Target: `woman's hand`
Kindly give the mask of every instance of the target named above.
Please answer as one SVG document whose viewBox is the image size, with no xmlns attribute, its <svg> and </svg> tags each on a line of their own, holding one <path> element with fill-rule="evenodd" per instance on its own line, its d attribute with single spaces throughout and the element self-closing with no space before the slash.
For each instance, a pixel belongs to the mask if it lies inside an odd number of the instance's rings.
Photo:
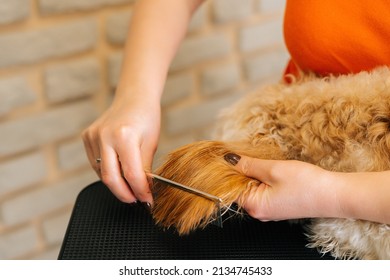
<svg viewBox="0 0 390 280">
<path fill-rule="evenodd" d="M 110 108 L 83 133 L 83 138 L 89 161 L 102 180 L 121 201 L 130 203 L 138 200 L 152 204 L 153 202 L 145 172 L 151 168 L 153 156 L 157 146 L 160 129 L 160 100 L 169 66 L 186 32 L 188 24 L 193 14 L 204 0 L 140 0 L 134 5 L 130 27 L 125 47 L 121 71 L 113 103 Z M 100 164 L 95 160 L 101 158 Z"/>
<path fill-rule="evenodd" d="M 100 178 L 109 188 L 117 198 L 124 202 L 130 203 L 138 200 L 152 204 L 153 201 L 145 171 L 151 169 L 153 157 L 157 146 L 160 128 L 160 106 L 158 100 L 154 101 L 138 98 L 124 97 L 116 98 L 108 110 L 88 128 L 83 133 L 83 140 L 90 163 Z M 95 160 L 101 159 L 100 164 Z"/>
<path fill-rule="evenodd" d="M 235 168 L 247 176 L 254 178 L 262 182 L 260 186 L 252 189 L 244 199 L 243 208 L 253 217 L 263 221 L 274 220 L 292 219 L 310 217 L 321 217 L 326 216 L 339 215 L 342 210 L 339 204 L 338 193 L 333 189 L 332 182 L 333 178 L 330 172 L 314 165 L 298 161 L 265 160 L 236 155 L 234 160 L 229 162 L 235 164 Z"/>
<path fill-rule="evenodd" d="M 368 172 L 331 172 L 311 164 L 294 160 L 287 161 L 279 160 L 262 160 L 228 153 L 224 158 L 246 176 L 254 178 L 262 182 L 260 186 L 252 189 L 244 199 L 243 206 L 250 216 L 264 221 L 303 218 L 313 218 L 317 217 L 361 219 L 390 225 L 390 171 Z"/>
</svg>

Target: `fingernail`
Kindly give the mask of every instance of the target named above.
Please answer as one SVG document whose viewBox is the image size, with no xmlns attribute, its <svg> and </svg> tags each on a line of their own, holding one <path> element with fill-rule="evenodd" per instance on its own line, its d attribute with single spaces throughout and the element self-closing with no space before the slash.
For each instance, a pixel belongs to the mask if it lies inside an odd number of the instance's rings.
<svg viewBox="0 0 390 280">
<path fill-rule="evenodd" d="M 225 155 L 224 154 L 224 159 L 229 163 L 234 166 L 238 163 L 241 158 L 239 155 L 233 153 L 229 153 Z"/>
</svg>

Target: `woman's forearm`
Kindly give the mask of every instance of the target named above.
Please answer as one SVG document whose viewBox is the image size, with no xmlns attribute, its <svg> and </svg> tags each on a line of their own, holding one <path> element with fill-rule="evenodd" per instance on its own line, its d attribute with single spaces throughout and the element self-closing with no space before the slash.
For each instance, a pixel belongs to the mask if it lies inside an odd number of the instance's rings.
<svg viewBox="0 0 390 280">
<path fill-rule="evenodd" d="M 335 177 L 335 186 L 339 191 L 339 203 L 341 206 L 341 216 L 347 218 L 352 218 L 373 221 L 381 223 L 390 224 L 390 171 L 385 171 L 381 172 L 369 172 L 347 173 L 334 173 Z"/>
<path fill-rule="evenodd" d="M 121 73 L 116 95 L 120 96 L 132 94 L 133 95 L 142 92 L 142 98 L 149 97 L 159 100 L 170 64 L 185 34 L 192 15 L 196 9 L 203 1 L 199 0 L 140 0 L 135 5 L 124 52 L 124 56 Z"/>
</svg>

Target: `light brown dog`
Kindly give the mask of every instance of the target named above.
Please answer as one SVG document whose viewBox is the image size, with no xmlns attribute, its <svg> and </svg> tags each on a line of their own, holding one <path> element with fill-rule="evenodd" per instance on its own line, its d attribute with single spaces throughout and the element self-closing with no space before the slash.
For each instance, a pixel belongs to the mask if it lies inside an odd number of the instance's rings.
<svg viewBox="0 0 390 280">
<path fill-rule="evenodd" d="M 217 126 L 215 139 L 219 141 L 201 141 L 180 148 L 170 154 L 166 162 L 156 171 L 159 175 L 217 196 L 223 199 L 222 209 L 228 209 L 234 201 L 239 204 L 251 188 L 256 188 L 260 182 L 239 173 L 223 159 L 224 155 L 230 152 L 265 159 L 291 159 L 309 162 L 328 170 L 346 172 L 390 170 L 390 68 L 380 68 L 370 72 L 364 72 L 353 75 L 325 78 L 308 77 L 291 85 L 278 84 L 266 87 L 247 96 L 223 112 Z M 367 221 L 347 219 L 313 219 L 308 226 L 309 246 L 316 247 L 323 252 L 329 252 L 338 258 L 390 259 L 390 225 L 374 223 Z M 215 204 L 205 199 L 186 192 L 155 183 L 153 187 L 155 202 L 152 212 L 156 222 L 164 227 L 175 227 L 180 234 L 186 234 L 199 227 L 204 227 L 214 219 L 216 210 Z"/>
</svg>

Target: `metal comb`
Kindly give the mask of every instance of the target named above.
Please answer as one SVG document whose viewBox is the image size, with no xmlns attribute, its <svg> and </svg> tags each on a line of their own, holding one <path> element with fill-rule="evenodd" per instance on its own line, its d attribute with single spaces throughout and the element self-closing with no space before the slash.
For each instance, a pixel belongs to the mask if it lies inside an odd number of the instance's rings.
<svg viewBox="0 0 390 280">
<path fill-rule="evenodd" d="M 148 176 L 159 181 L 167 184 L 178 189 L 191 193 L 209 200 L 215 203 L 217 210 L 216 216 L 215 219 L 210 223 L 212 224 L 222 228 L 223 226 L 222 220 L 221 207 L 222 199 L 218 197 L 205 192 L 199 190 L 179 183 L 168 179 L 158 175 L 151 173 L 146 173 Z"/>
</svg>

